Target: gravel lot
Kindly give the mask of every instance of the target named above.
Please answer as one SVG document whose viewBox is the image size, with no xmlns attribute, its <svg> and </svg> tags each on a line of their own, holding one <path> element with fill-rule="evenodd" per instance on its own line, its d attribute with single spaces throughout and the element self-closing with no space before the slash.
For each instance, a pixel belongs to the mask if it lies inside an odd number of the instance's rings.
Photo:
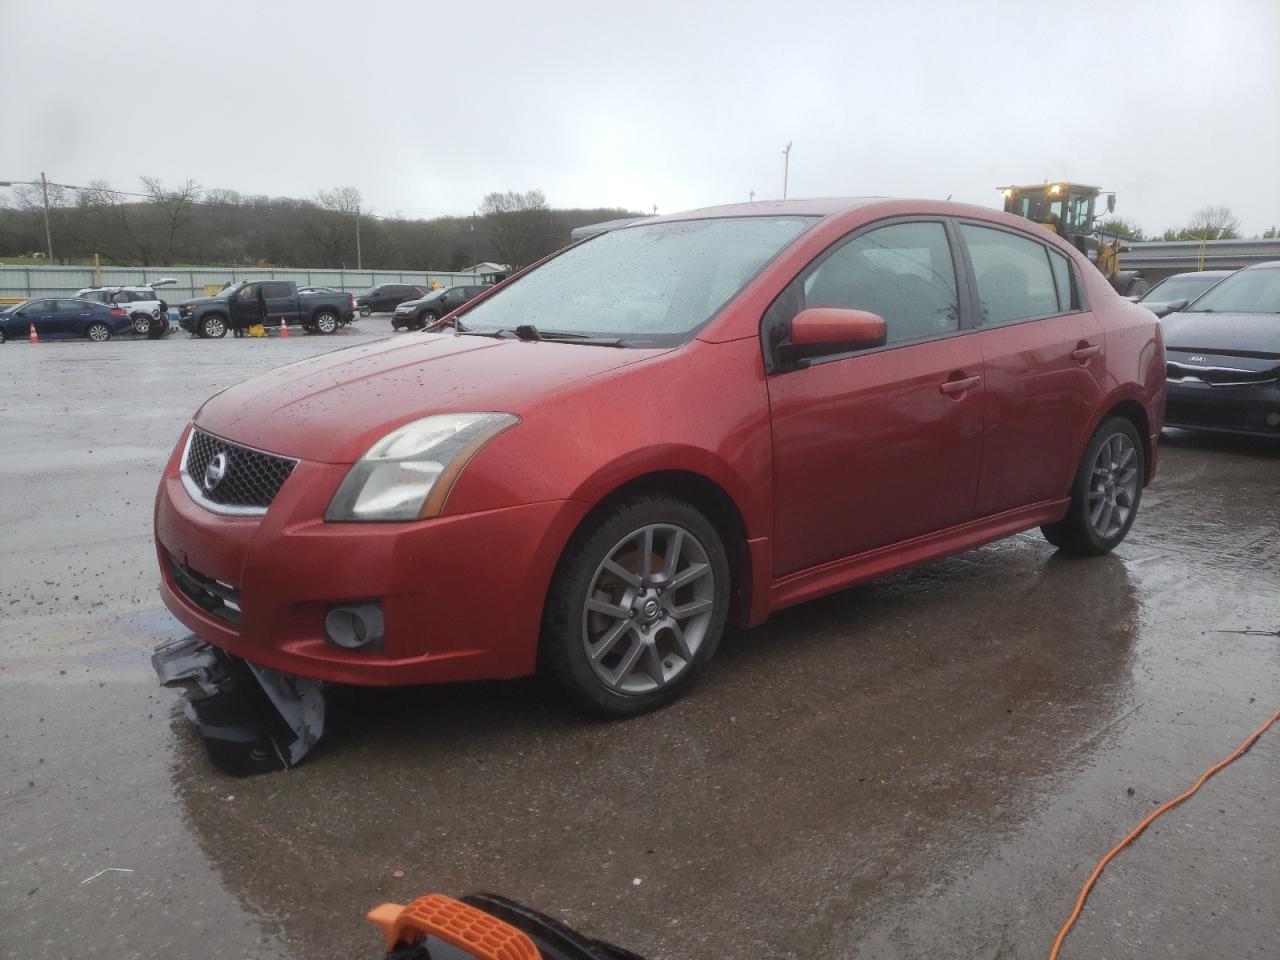
<svg viewBox="0 0 1280 960">
<path fill-rule="evenodd" d="M 381 957 L 368 907 L 429 892 L 501 891 L 652 958 L 1018 958 L 1044 956 L 1094 862 L 1156 804 L 1178 793 L 1280 707 L 1280 448 L 1270 443 L 1168 433 L 1134 533 L 1114 556 L 1085 562 L 1059 558 L 1037 534 L 1021 536 L 784 612 L 759 629 L 732 635 L 690 697 L 657 714 L 613 725 L 580 718 L 538 682 L 344 693 L 332 738 L 296 771 L 237 782 L 213 769 L 180 709 L 181 693 L 157 687 L 147 659 L 154 644 L 184 633 L 159 602 L 149 524 L 157 474 L 188 417 L 206 396 L 255 372 L 390 331 L 384 314 L 329 337 L 10 345 L 0 348 L 0 781 L 0 956 L 8 958 Z M 1121 854 L 1094 892 L 1064 958 L 1280 956 L 1280 815 L 1280 728 Z"/>
</svg>

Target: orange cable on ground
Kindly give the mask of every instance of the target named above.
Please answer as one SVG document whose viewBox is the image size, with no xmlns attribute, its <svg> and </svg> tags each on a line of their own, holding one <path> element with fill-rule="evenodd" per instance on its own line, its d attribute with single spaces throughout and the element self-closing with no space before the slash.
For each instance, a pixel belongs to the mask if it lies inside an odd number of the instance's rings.
<svg viewBox="0 0 1280 960">
<path fill-rule="evenodd" d="M 1140 823 L 1121 841 L 1112 848 L 1099 862 L 1083 887 L 1072 912 L 1058 934 L 1047 960 L 1057 960 L 1065 939 L 1079 917 L 1088 895 L 1108 863 L 1125 847 L 1140 835 L 1155 819 L 1194 795 L 1206 781 L 1249 749 L 1280 717 L 1279 709 L 1227 757 L 1204 772 L 1191 788 L 1157 808 Z"/>
</svg>

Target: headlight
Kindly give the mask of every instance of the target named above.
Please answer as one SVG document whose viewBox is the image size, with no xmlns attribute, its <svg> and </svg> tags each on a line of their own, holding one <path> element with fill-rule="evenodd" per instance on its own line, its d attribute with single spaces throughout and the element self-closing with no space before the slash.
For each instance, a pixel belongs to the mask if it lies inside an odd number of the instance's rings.
<svg viewBox="0 0 1280 960">
<path fill-rule="evenodd" d="M 438 414 L 405 424 L 377 441 L 350 469 L 328 507 L 325 517 L 326 521 L 410 521 L 438 515 L 453 484 L 470 458 L 495 436 L 519 422 L 519 417 L 505 413 Z"/>
</svg>

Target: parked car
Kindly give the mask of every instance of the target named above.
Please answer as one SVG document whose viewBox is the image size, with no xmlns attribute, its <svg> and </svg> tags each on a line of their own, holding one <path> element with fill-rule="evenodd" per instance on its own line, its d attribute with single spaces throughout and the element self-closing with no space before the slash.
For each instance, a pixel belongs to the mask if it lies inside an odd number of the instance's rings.
<svg viewBox="0 0 1280 960">
<path fill-rule="evenodd" d="M 133 332 L 151 339 L 159 339 L 169 333 L 168 304 L 156 294 L 154 287 L 176 284 L 177 280 L 173 278 L 164 278 L 143 286 L 122 286 L 87 288 L 78 291 L 74 296 L 79 299 L 86 299 L 112 306 L 119 306 L 127 311 L 133 324 Z"/>
<path fill-rule="evenodd" d="M 1176 274 L 1161 281 L 1135 301 L 1159 317 L 1184 309 L 1190 302 L 1234 272 L 1230 270 L 1207 270 Z"/>
<path fill-rule="evenodd" d="M 1247 267 L 1228 276 L 1181 311 L 1164 317 L 1161 322 L 1168 348 L 1168 425 L 1193 429 L 1247 434 L 1280 438 L 1280 260 Z"/>
<path fill-rule="evenodd" d="M 474 285 L 472 286 L 456 286 L 436 291 L 418 299 L 405 302 L 396 307 L 392 319 L 392 329 L 418 329 L 437 320 L 473 299 L 489 287 L 489 285 Z"/>
<path fill-rule="evenodd" d="M 618 717 L 658 707 L 683 692 L 713 656 L 726 624 L 759 625 L 772 611 L 1037 526 L 1062 551 L 1102 555 L 1126 537 L 1153 472 L 1164 407 L 1165 361 L 1159 325 L 1151 313 L 1124 301 L 1076 248 L 1027 220 L 986 208 L 933 201 L 824 199 L 745 204 L 652 218 L 572 245 L 452 315 L 451 329 L 330 354 L 232 386 L 205 402 L 175 448 L 159 485 L 154 528 L 165 603 L 189 629 L 222 651 L 297 677 L 376 686 L 515 677 L 543 666 L 577 704 Z M 996 572 L 968 589 L 1007 590 Z"/>
<path fill-rule="evenodd" d="M 40 339 L 71 339 L 84 337 L 99 342 L 107 341 L 114 335 L 130 332 L 133 328 L 133 322 L 125 309 L 85 299 L 67 298 L 39 298 L 0 309 L 0 344 L 11 339 L 27 337 L 33 324 Z"/>
<path fill-rule="evenodd" d="M 420 298 L 430 292 L 427 288 L 408 284 L 386 284 L 369 289 L 355 296 L 356 308 L 366 308 L 371 312 L 391 312 L 401 303 Z"/>
<path fill-rule="evenodd" d="M 340 326 L 350 323 L 354 314 L 353 297 L 347 293 L 313 294 L 299 293 L 293 281 L 240 281 L 221 290 L 215 296 L 185 301 L 179 305 L 179 325 L 186 331 L 204 338 L 221 338 L 238 323 L 248 326 L 261 322 L 270 327 L 279 327 L 282 319 L 311 333 L 333 334 Z M 265 321 L 261 319 L 261 307 L 265 305 Z"/>
</svg>

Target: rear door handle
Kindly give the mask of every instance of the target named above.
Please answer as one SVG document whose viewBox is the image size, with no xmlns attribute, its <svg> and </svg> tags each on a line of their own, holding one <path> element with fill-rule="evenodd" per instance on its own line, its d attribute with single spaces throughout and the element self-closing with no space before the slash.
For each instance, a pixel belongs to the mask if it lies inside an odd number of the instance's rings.
<svg viewBox="0 0 1280 960">
<path fill-rule="evenodd" d="M 977 376 L 973 376 L 966 378 L 944 381 L 939 388 L 941 393 L 945 395 L 952 396 L 960 395 L 981 385 L 981 377 Z"/>
<path fill-rule="evenodd" d="M 1075 360 L 1082 363 L 1102 353 L 1103 348 L 1101 344 L 1093 344 L 1083 343 L 1072 351 L 1072 355 Z"/>
</svg>

